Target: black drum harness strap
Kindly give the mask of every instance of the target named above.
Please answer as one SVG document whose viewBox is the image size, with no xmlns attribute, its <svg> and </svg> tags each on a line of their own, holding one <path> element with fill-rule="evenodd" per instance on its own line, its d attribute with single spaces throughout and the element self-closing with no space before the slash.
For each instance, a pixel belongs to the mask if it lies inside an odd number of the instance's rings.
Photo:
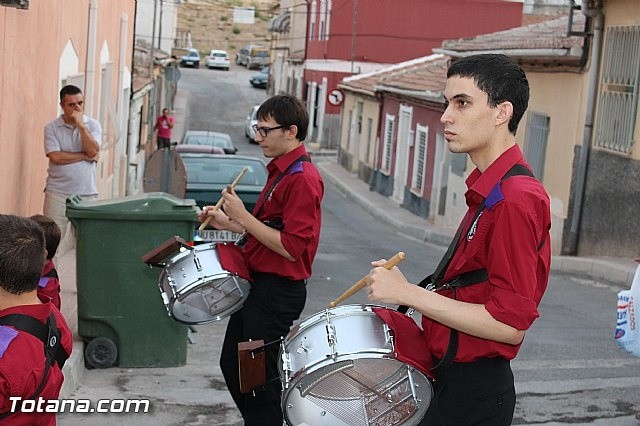
<svg viewBox="0 0 640 426">
<path fill-rule="evenodd" d="M 47 380 L 50 368 L 56 361 L 61 370 L 69 356 L 65 351 L 60 343 L 61 333 L 57 326 L 56 320 L 53 312 L 51 312 L 46 324 L 28 315 L 22 314 L 11 314 L 0 317 L 0 325 L 12 326 L 16 329 L 28 333 L 42 341 L 44 345 L 44 353 L 46 358 L 44 374 L 42 379 L 33 395 L 27 399 L 32 400 L 37 399 L 42 391 Z M 10 411 L 0 415 L 0 419 L 6 418 L 15 412 Z"/>
<path fill-rule="evenodd" d="M 293 166 L 301 162 L 311 162 L 311 159 L 305 154 L 304 154 L 294 161 L 281 173 L 276 177 L 268 189 L 265 193 L 261 203 L 254 217 L 258 218 L 262 212 L 266 202 L 272 194 L 276 186 L 285 175 L 291 170 Z M 283 226 L 282 218 L 274 218 L 276 219 L 262 221 L 268 226 L 275 229 L 282 230 L 284 225 Z M 245 231 L 235 243 L 237 246 L 242 247 L 246 241 L 247 236 Z"/>
<path fill-rule="evenodd" d="M 453 290 L 454 294 L 454 300 L 456 297 L 456 289 L 480 283 L 488 280 L 488 273 L 485 268 L 471 271 L 462 274 L 455 277 L 450 281 L 443 283 L 443 278 L 457 248 L 466 223 L 464 220 L 458 228 L 456 233 L 445 254 L 435 269 L 434 273 L 423 279 L 418 285 L 431 291 L 448 290 Z M 447 350 L 443 358 L 430 370 L 434 372 L 442 371 L 449 367 L 455 358 L 458 347 L 458 331 L 450 327 L 450 336 Z M 501 178 L 500 182 L 510 177 L 518 175 L 523 175 L 535 178 L 531 171 L 522 164 L 516 164 Z M 475 213 L 470 223 L 472 228 L 477 221 L 485 208 L 486 199 L 483 199 Z M 405 314 L 410 309 L 406 306 L 399 306 L 398 311 Z M 544 246 L 545 241 L 543 240 L 538 247 L 538 251 Z"/>
</svg>

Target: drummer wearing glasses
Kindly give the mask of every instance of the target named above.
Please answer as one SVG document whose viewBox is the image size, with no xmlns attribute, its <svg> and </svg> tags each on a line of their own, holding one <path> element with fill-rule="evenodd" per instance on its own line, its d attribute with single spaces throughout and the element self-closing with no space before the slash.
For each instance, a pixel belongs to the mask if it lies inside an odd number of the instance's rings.
<svg viewBox="0 0 640 426">
<path fill-rule="evenodd" d="M 266 376 L 268 381 L 264 388 L 248 394 L 241 393 L 238 372 L 238 343 L 253 340 L 275 341 L 286 335 L 295 320 L 299 318 L 306 302 L 306 281 L 311 275 L 313 262 L 319 242 L 321 219 L 321 203 L 324 191 L 324 185 L 320 174 L 312 163 L 302 142 L 306 136 L 309 116 L 300 100 L 290 96 L 278 95 L 267 100 L 258 108 L 255 140 L 261 147 L 265 156 L 272 159 L 267 166 L 268 179 L 252 213 L 247 210 L 233 188 L 223 190 L 223 210 L 216 210 L 210 207 L 203 209 L 199 216 L 201 221 L 212 215 L 211 223 L 215 228 L 246 234 L 242 251 L 253 281 L 250 292 L 242 308 L 230 317 L 221 353 L 220 364 L 227 386 L 247 425 L 282 425 L 283 418 L 280 403 L 281 384 L 278 379 L 277 358 L 277 345 L 266 349 Z"/>
<path fill-rule="evenodd" d="M 535 179 L 515 140 L 516 129 L 528 105 L 529 86 L 524 72 L 514 61 L 503 55 L 476 55 L 456 60 L 449 69 L 444 93 L 446 108 L 441 118 L 449 150 L 458 153 L 467 153 L 476 167 L 466 180 L 468 189 L 465 195 L 468 210 L 450 247 L 434 274 L 416 286 L 410 284 L 397 267 L 387 271 L 378 260 L 370 273 L 369 300 L 404 305 L 421 313 L 425 339 L 434 360 L 434 396 L 421 425 L 511 425 L 516 399 L 513 375 L 509 361 L 517 355 L 526 332 L 539 315 L 538 307 L 547 286 L 550 263 L 549 229 L 551 225 L 549 198 L 541 182 Z"/>
</svg>

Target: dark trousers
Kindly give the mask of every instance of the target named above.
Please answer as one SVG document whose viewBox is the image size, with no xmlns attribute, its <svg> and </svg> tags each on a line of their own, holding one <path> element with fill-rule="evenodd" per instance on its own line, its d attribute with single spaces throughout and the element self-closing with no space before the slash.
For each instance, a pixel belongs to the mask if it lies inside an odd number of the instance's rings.
<svg viewBox="0 0 640 426">
<path fill-rule="evenodd" d="M 246 425 L 273 425 L 282 426 L 283 418 L 281 407 L 281 384 L 278 371 L 278 359 L 279 345 L 271 346 L 265 349 L 266 379 L 276 379 L 252 393 L 242 394 L 240 390 L 237 346 L 239 342 L 263 339 L 266 344 L 287 335 L 294 321 L 298 319 L 304 307 L 306 299 L 306 280 L 294 281 L 272 274 L 253 273 L 252 277 L 254 281 L 249 294 L 242 308 L 231 316 L 229 320 L 221 353 L 220 364 L 228 389 L 243 417 Z"/>
<path fill-rule="evenodd" d="M 468 363 L 454 363 L 444 371 L 437 373 L 437 379 L 434 384 L 434 396 L 420 425 L 425 426 L 445 425 L 450 426 L 482 425 L 493 426 L 507 426 L 511 424 L 515 407 L 516 399 L 513 374 L 509 362 L 502 358 L 487 358 Z"/>
<path fill-rule="evenodd" d="M 170 148 L 170 138 L 157 137 L 157 141 L 158 149 L 166 148 Z"/>
</svg>

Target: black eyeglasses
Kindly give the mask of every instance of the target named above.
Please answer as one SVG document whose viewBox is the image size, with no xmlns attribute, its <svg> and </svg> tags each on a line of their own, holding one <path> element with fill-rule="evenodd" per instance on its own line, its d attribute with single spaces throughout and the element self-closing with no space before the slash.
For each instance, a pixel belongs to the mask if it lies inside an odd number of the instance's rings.
<svg viewBox="0 0 640 426">
<path fill-rule="evenodd" d="M 253 125 L 252 127 L 255 132 L 260 134 L 263 138 L 266 138 L 269 132 L 273 130 L 281 129 L 290 127 L 290 125 L 282 125 L 269 128 L 270 127 L 258 127 L 257 125 Z"/>
</svg>

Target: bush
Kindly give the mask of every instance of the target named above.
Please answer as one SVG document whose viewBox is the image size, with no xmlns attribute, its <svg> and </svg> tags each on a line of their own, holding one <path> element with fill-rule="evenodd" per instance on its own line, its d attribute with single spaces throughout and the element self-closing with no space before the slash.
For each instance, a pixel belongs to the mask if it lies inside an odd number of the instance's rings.
<svg viewBox="0 0 640 426">
<path fill-rule="evenodd" d="M 232 32 L 232 33 L 237 35 L 238 34 L 242 31 L 237 27 L 233 27 Z"/>
</svg>

